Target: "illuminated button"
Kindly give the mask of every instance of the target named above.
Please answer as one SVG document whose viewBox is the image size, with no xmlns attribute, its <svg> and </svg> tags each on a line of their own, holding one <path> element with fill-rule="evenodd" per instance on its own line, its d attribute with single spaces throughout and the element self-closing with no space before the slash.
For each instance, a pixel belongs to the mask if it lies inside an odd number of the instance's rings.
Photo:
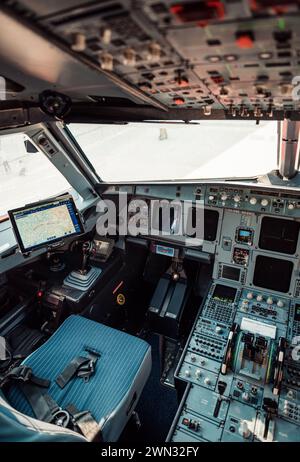
<svg viewBox="0 0 300 462">
<path fill-rule="evenodd" d="M 272 297 L 268 297 L 266 301 L 268 305 L 272 305 L 274 302 Z"/>
<path fill-rule="evenodd" d="M 263 296 L 259 294 L 258 296 L 257 294 L 256 300 L 259 302 L 263 301 Z"/>
<path fill-rule="evenodd" d="M 209 55 L 211 56 L 207 56 L 206 59 L 210 62 L 215 63 L 220 61 L 223 59 L 220 56 L 216 55 Z"/>
<path fill-rule="evenodd" d="M 262 52 L 259 54 L 259 58 L 263 60 L 266 60 L 272 58 L 272 56 L 273 56 L 271 52 Z"/>
<path fill-rule="evenodd" d="M 248 400 L 249 402 L 249 393 L 245 392 L 242 394 L 242 399 L 247 402 Z"/>
<path fill-rule="evenodd" d="M 209 196 L 209 201 L 212 201 L 216 198 L 212 195 Z"/>
<path fill-rule="evenodd" d="M 185 375 L 186 377 L 190 377 L 191 373 L 190 374 L 190 370 L 186 369 L 188 370 L 185 370 Z"/>
<path fill-rule="evenodd" d="M 261 205 L 264 207 L 266 207 L 268 204 L 269 203 L 267 199 L 262 199 L 261 201 Z"/>
<path fill-rule="evenodd" d="M 222 194 L 221 199 L 222 201 L 226 201 L 228 197 L 227 194 Z"/>
<path fill-rule="evenodd" d="M 244 49 L 249 49 L 253 47 L 254 42 L 253 33 L 251 32 L 240 32 L 237 34 L 236 43 L 236 44 L 239 48 Z"/>
<path fill-rule="evenodd" d="M 221 334 L 223 331 L 223 330 L 220 326 L 216 326 L 215 331 L 217 334 Z"/>
<path fill-rule="evenodd" d="M 232 62 L 237 60 L 238 58 L 238 56 L 237 55 L 229 54 L 227 55 L 225 55 L 224 58 L 227 62 Z"/>
<path fill-rule="evenodd" d="M 251 205 L 255 205 L 257 202 L 257 198 L 255 197 L 251 197 L 249 201 Z"/>
<path fill-rule="evenodd" d="M 252 292 L 248 292 L 247 295 L 247 299 L 249 300 L 253 299 L 253 293 Z"/>
<path fill-rule="evenodd" d="M 181 87 L 185 87 L 189 85 L 189 81 L 187 77 L 185 76 L 179 75 L 177 76 L 176 76 L 174 80 L 175 80 L 177 84 Z"/>
<path fill-rule="evenodd" d="M 288 205 L 288 209 L 291 210 L 292 210 L 296 207 L 295 206 L 293 203 L 289 203 Z"/>
<path fill-rule="evenodd" d="M 181 105 L 185 104 L 185 102 L 184 98 L 180 97 L 176 97 L 172 99 L 174 100 L 173 101 L 175 105 Z"/>
<path fill-rule="evenodd" d="M 278 300 L 277 302 L 277 306 L 281 308 L 284 307 L 284 302 L 282 300 Z"/>
<path fill-rule="evenodd" d="M 242 198 L 238 195 L 235 195 L 233 199 L 235 201 L 233 202 L 239 203 L 241 199 Z"/>
</svg>

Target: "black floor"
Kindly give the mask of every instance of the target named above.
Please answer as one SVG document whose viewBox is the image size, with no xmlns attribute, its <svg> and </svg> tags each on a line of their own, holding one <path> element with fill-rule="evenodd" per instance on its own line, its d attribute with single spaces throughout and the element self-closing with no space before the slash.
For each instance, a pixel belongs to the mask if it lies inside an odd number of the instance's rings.
<svg viewBox="0 0 300 462">
<path fill-rule="evenodd" d="M 144 443 L 155 442 L 157 443 L 165 441 L 178 407 L 177 400 L 177 395 L 175 389 L 169 388 L 161 385 L 160 380 L 159 338 L 156 334 L 152 334 L 144 339 L 152 346 L 152 372 L 144 389 L 136 410 L 138 413 L 142 424 L 141 428 L 137 431 L 136 427 L 131 421 L 127 426 L 122 435 L 120 441 L 123 442 L 139 442 Z"/>
</svg>

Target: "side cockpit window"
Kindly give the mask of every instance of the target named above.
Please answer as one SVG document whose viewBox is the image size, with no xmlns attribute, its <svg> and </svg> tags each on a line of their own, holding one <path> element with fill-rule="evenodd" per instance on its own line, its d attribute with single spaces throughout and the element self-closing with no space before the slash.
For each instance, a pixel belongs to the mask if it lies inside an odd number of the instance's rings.
<svg viewBox="0 0 300 462">
<path fill-rule="evenodd" d="M 8 210 L 63 193 L 69 190 L 70 186 L 68 182 L 64 177 L 49 161 L 46 156 L 35 147 L 24 133 L 16 133 L 8 135 L 0 136 L 0 222 L 6 219 Z"/>
</svg>

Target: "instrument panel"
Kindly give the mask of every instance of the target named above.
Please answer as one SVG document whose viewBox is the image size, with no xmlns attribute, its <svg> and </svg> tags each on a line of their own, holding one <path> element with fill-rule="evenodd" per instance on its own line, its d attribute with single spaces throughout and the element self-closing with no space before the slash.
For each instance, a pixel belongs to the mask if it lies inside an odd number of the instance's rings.
<svg viewBox="0 0 300 462">
<path fill-rule="evenodd" d="M 104 193 L 103 198 L 127 192 L 129 202 L 139 199 L 143 199 L 147 205 L 152 200 L 161 199 L 175 205 L 175 210 L 180 210 L 179 204 L 185 202 L 189 203 L 193 214 L 194 204 L 200 204 L 204 209 L 204 238 L 200 245 L 191 235 L 187 241 L 186 236 L 176 234 L 165 236 L 141 236 L 163 244 L 171 248 L 192 248 L 194 252 L 210 254 L 214 260 L 213 276 L 215 280 L 237 283 L 250 288 L 261 288 L 299 298 L 300 294 L 300 271 L 299 267 L 300 243 L 299 237 L 300 225 L 300 197 L 296 189 L 250 185 L 227 183 L 208 183 L 163 184 L 109 185 Z"/>
<path fill-rule="evenodd" d="M 206 252 L 212 255 L 213 271 L 211 284 L 203 301 L 175 373 L 175 379 L 178 389 L 184 389 L 181 404 L 168 435 L 168 442 L 203 442 L 207 441 L 242 442 L 300 441 L 300 376 L 299 357 L 300 315 L 300 201 L 296 192 L 274 188 L 265 188 L 253 185 L 213 184 L 166 185 L 138 185 L 129 191 L 133 197 L 174 199 L 194 202 L 201 201 L 206 211 L 216 212 L 215 234 L 210 234 L 211 240 L 204 239 L 202 245 L 193 247 L 193 252 Z M 169 248 L 186 247 L 185 242 L 171 237 L 163 244 Z"/>
<path fill-rule="evenodd" d="M 126 193 L 131 196 L 139 198 L 160 198 L 170 200 L 203 201 L 206 206 L 211 208 L 226 209 L 231 209 L 256 213 L 264 213 L 270 215 L 300 218 L 300 198 L 298 189 L 290 189 L 271 186 L 251 185 L 239 183 L 235 184 L 229 182 L 211 183 L 207 182 L 200 184 L 191 182 L 182 184 L 180 183 L 168 184 L 160 183 L 136 185 L 112 185 L 108 186 L 104 194 Z"/>
</svg>

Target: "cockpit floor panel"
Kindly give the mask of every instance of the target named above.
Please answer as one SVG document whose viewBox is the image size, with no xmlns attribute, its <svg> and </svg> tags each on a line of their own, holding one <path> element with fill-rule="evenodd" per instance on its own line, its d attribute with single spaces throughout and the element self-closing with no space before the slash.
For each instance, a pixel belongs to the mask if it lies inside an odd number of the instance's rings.
<svg viewBox="0 0 300 462">
<path fill-rule="evenodd" d="M 144 389 L 136 410 L 138 412 L 142 426 L 138 431 L 135 425 L 131 424 L 127 425 L 121 437 L 120 442 L 124 443 L 131 442 L 139 442 L 143 443 L 156 442 L 164 442 L 166 438 L 173 419 L 176 413 L 178 406 L 176 390 L 162 385 L 160 381 L 161 377 L 161 368 L 159 350 L 159 336 L 155 334 L 149 333 L 145 340 L 152 346 L 152 372 Z"/>
</svg>

